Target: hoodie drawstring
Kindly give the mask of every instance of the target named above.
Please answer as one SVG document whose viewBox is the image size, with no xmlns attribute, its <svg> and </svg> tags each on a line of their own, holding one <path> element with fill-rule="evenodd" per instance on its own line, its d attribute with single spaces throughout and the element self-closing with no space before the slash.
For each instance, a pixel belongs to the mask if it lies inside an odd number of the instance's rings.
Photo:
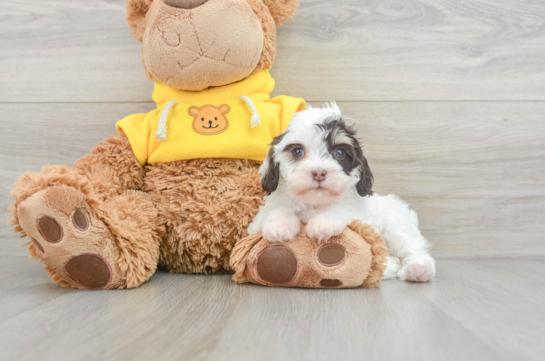
<svg viewBox="0 0 545 361">
<path fill-rule="evenodd" d="M 170 110 L 174 105 L 178 104 L 178 101 L 174 100 L 167 102 L 161 113 L 158 125 L 157 133 L 156 131 L 155 135 L 157 139 L 157 140 L 161 142 L 166 140 L 167 138 L 167 134 L 168 130 L 166 124 Z"/>
<path fill-rule="evenodd" d="M 238 97 L 242 100 L 247 103 L 252 113 L 252 115 L 250 119 L 250 122 L 251 128 L 255 128 L 256 126 L 261 125 L 260 118 L 259 114 L 252 99 L 247 96 L 243 96 Z"/>
</svg>

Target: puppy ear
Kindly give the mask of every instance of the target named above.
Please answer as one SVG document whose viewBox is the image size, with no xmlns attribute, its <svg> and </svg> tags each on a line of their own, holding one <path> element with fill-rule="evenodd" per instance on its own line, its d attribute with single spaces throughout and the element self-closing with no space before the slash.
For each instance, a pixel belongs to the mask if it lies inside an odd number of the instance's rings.
<svg viewBox="0 0 545 361">
<path fill-rule="evenodd" d="M 127 22 L 133 37 L 142 42 L 144 33 L 146 28 L 146 14 L 154 0 L 126 0 Z"/>
<path fill-rule="evenodd" d="M 271 14 L 274 19 L 276 26 L 281 26 L 285 22 L 290 19 L 294 16 L 299 5 L 299 0 L 263 0 L 266 6 L 268 6 L 269 10 Z"/>
<path fill-rule="evenodd" d="M 373 195 L 372 187 L 374 178 L 370 168 L 366 159 L 362 157 L 360 168 L 360 179 L 357 184 L 356 187 L 359 195 L 363 197 Z"/>
<path fill-rule="evenodd" d="M 267 156 L 265 160 L 260 168 L 260 172 L 262 175 L 261 185 L 264 192 L 268 195 L 272 194 L 277 188 L 279 183 L 280 174 L 279 163 L 275 161 L 274 156 L 274 147 L 271 147 L 268 152 Z"/>
</svg>

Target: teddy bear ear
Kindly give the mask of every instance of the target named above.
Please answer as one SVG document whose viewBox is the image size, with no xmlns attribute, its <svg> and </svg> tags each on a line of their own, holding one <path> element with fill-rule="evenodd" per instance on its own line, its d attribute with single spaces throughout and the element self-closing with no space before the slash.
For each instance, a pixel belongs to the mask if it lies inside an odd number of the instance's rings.
<svg viewBox="0 0 545 361">
<path fill-rule="evenodd" d="M 196 106 L 192 106 L 188 109 L 188 113 L 192 116 L 196 117 L 198 116 L 200 112 L 200 108 Z"/>
<path fill-rule="evenodd" d="M 290 19 L 294 16 L 299 5 L 299 0 L 263 0 L 264 4 L 268 7 L 271 14 L 274 19 L 276 26 L 281 26 L 285 22 Z"/>
<path fill-rule="evenodd" d="M 138 41 L 142 42 L 143 37 L 146 27 L 146 14 L 154 0 L 126 0 L 127 22 L 129 26 L 130 30 L 132 34 Z"/>
<path fill-rule="evenodd" d="M 229 112 L 230 111 L 230 107 L 226 104 L 222 104 L 219 109 L 219 111 L 223 114 L 225 114 Z"/>
</svg>

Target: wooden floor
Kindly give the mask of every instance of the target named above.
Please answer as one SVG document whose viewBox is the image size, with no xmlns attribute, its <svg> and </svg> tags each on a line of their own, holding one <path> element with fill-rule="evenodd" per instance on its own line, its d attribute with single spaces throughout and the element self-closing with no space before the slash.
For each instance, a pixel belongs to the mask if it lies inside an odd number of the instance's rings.
<svg viewBox="0 0 545 361">
<path fill-rule="evenodd" d="M 437 280 L 427 284 L 413 284 L 394 280 L 384 281 L 377 290 L 331 290 L 280 289 L 236 284 L 227 276 L 177 275 L 158 273 L 149 282 L 138 289 L 126 291 L 78 291 L 62 289 L 48 280 L 44 272 L 26 259 L 0 256 L 0 360 L 282 360 L 443 360 L 542 360 L 545 349 L 545 259 L 445 260 L 439 262 Z"/>
<path fill-rule="evenodd" d="M 418 212 L 422 234 L 432 242 L 432 254 L 439 259 L 437 279 L 428 285 L 388 281 L 375 290 L 322 291 L 273 289 L 232 283 L 228 276 L 179 276 L 157 273 L 149 283 L 133 291 L 87 292 L 62 289 L 49 281 L 41 268 L 28 259 L 23 243 L 5 223 L 12 185 L 24 171 L 38 172 L 46 164 L 70 165 L 101 140 L 115 132 L 114 123 L 129 114 L 150 111 L 153 84 L 145 77 L 141 62 L 141 44 L 132 38 L 125 22 L 124 0 L 0 0 L 0 360 L 70 360 L 81 359 L 150 360 L 420 360 L 544 360 L 545 351 L 545 48 L 545 1 L 535 0 L 302 0 L 297 17 L 278 30 L 278 56 L 272 72 L 277 84 L 275 93 L 306 98 L 314 106 L 334 99 L 357 126 L 380 193 L 398 193 Z"/>
</svg>

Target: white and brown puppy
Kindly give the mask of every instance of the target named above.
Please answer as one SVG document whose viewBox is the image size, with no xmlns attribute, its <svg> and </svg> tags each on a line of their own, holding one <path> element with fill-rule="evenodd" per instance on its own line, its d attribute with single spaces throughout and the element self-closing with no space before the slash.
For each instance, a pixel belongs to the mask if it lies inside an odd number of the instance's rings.
<svg viewBox="0 0 545 361">
<path fill-rule="evenodd" d="M 262 231 L 263 237 L 273 242 L 291 241 L 300 231 L 301 223 L 307 223 L 306 232 L 309 237 L 324 241 L 341 233 L 346 226 L 356 219 L 373 226 L 383 238 L 389 249 L 390 254 L 385 278 L 397 277 L 402 280 L 426 282 L 435 276 L 435 261 L 428 253 L 429 243 L 420 233 L 416 213 L 404 202 L 395 195 L 381 196 L 372 192 L 373 176 L 356 137 L 356 132 L 345 123 L 337 106 L 333 104 L 322 109 L 313 108 L 297 113 L 286 131 L 274 140 L 260 171 L 262 175 L 262 186 L 267 195 L 264 205 L 248 229 L 249 235 Z"/>
</svg>

